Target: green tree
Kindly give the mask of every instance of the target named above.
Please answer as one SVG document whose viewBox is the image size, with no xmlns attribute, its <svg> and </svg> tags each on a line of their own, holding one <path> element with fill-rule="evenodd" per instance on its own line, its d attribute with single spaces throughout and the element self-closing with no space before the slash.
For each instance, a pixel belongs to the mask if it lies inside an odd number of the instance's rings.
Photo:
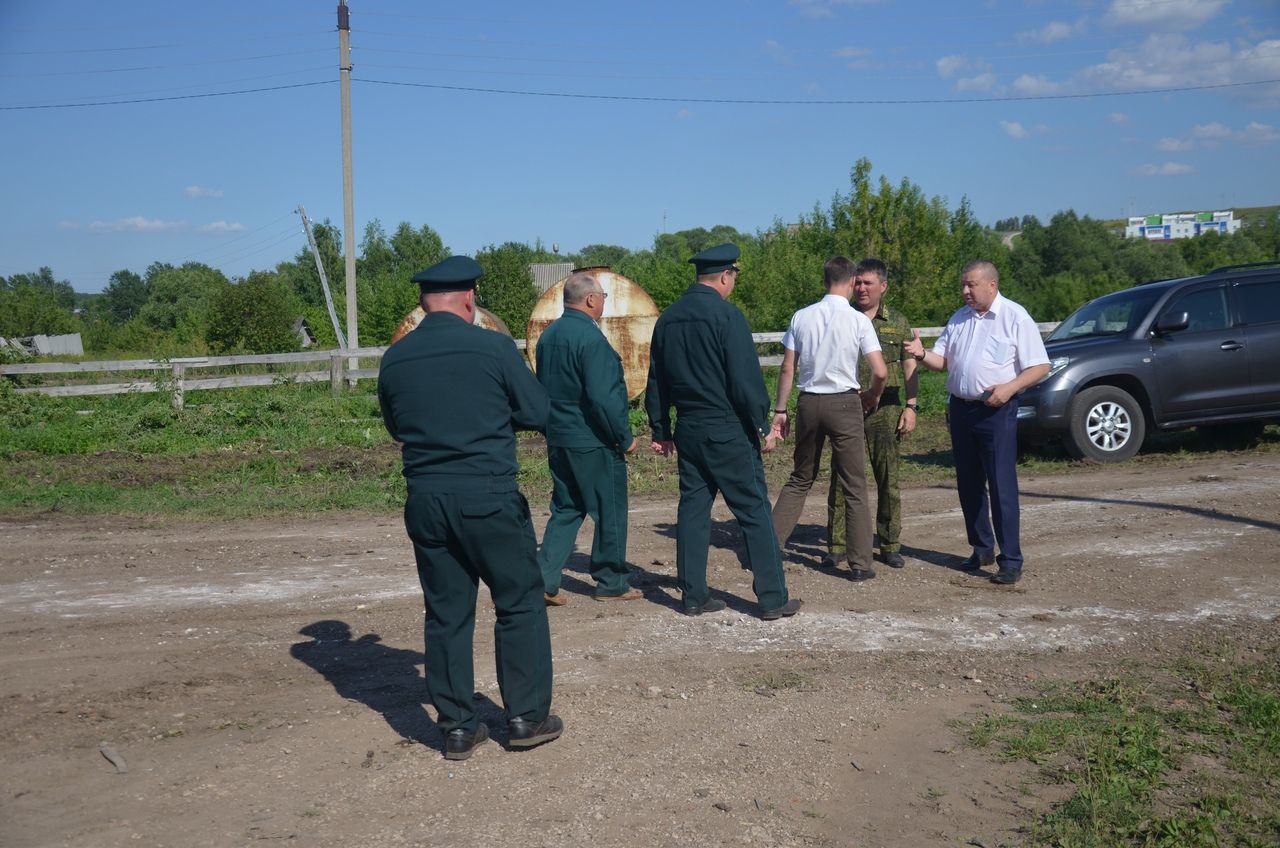
<svg viewBox="0 0 1280 848">
<path fill-rule="evenodd" d="M 491 245 L 479 251 L 475 258 L 485 271 L 478 286 L 477 297 L 479 305 L 493 312 L 506 323 L 514 335 L 522 337 L 538 295 L 529 266 L 535 254 L 530 246 L 517 242 L 507 242 L 499 246 Z"/>
<path fill-rule="evenodd" d="M 206 336 L 210 349 L 216 352 L 257 353 L 271 353 L 298 350 L 299 340 L 293 329 L 298 312 L 294 297 L 288 287 L 276 274 L 268 272 L 254 272 L 242 281 L 220 288 L 211 298 Z"/>
<path fill-rule="evenodd" d="M 195 352 L 204 346 L 209 315 L 209 308 L 215 296 L 230 284 L 222 272 L 202 263 L 188 262 L 179 267 L 168 266 L 156 269 L 154 274 L 149 273 L 149 298 L 139 311 L 139 317 L 151 327 L 166 334 L 170 344 L 164 352 Z"/>
<path fill-rule="evenodd" d="M 100 312 L 107 320 L 115 324 L 122 324 L 137 316 L 148 298 L 148 288 L 145 280 L 140 275 L 126 269 L 113 272 L 103 295 Z"/>
<path fill-rule="evenodd" d="M 21 337 L 40 334 L 60 334 L 77 332 L 79 323 L 63 304 L 56 290 L 38 283 L 34 285 L 26 280 L 32 275 L 16 275 L 0 287 L 0 337 Z"/>
<path fill-rule="evenodd" d="M 631 253 L 627 248 L 615 245 L 601 244 L 591 244 L 584 247 L 579 251 L 569 257 L 577 267 L 585 267 L 606 266 L 616 270 Z"/>
</svg>

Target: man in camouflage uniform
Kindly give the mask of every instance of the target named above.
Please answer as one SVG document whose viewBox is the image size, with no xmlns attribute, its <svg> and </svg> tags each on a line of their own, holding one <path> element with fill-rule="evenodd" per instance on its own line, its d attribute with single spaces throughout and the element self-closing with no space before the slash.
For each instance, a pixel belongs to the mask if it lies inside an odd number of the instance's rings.
<svg viewBox="0 0 1280 848">
<path fill-rule="evenodd" d="M 911 338 L 911 328 L 905 316 L 882 303 L 887 287 L 887 268 L 881 260 L 869 258 L 859 263 L 855 279 L 853 305 L 870 319 L 879 339 L 882 354 L 888 369 L 888 379 L 878 407 L 864 422 L 866 446 L 877 490 L 876 530 L 879 541 L 877 560 L 895 569 L 905 565 L 900 552 L 901 510 L 899 483 L 899 441 L 915 429 L 918 414 L 916 360 L 903 354 L 903 343 Z M 829 554 L 823 564 L 832 568 L 845 554 L 844 497 L 839 485 L 831 485 L 828 500 Z M 859 365 L 859 385 L 869 385 L 869 366 L 864 358 Z"/>
</svg>

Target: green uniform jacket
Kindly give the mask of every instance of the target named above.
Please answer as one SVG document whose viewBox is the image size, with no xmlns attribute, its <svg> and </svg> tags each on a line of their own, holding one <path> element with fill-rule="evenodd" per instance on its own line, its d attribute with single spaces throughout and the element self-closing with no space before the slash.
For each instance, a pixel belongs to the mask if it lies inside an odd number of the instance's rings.
<svg viewBox="0 0 1280 848">
<path fill-rule="evenodd" d="M 673 440 L 670 412 L 673 405 L 681 419 L 692 423 L 712 423 L 739 420 L 747 433 L 758 440 L 771 427 L 770 403 L 750 330 L 742 312 L 705 284 L 695 283 L 659 317 L 654 330 L 646 395 L 646 409 L 655 442 Z"/>
<path fill-rule="evenodd" d="M 890 309 L 882 303 L 871 322 L 877 334 L 883 358 L 889 371 L 885 389 L 880 401 L 880 406 L 900 406 L 905 400 L 903 393 L 905 381 L 902 365 L 904 357 L 903 342 L 911 338 L 911 328 L 903 313 Z M 871 384 L 870 366 L 865 357 L 859 359 L 859 385 L 865 388 Z"/>
<path fill-rule="evenodd" d="M 547 444 L 552 447 L 587 448 L 607 447 L 624 453 L 634 440 L 629 421 L 629 406 L 621 359 L 591 317 L 580 310 L 566 309 L 564 315 L 552 323 L 536 342 L 537 378 L 547 391 L 551 402 L 550 415 L 546 429 Z"/>
<path fill-rule="evenodd" d="M 416 483 L 440 492 L 515 491 L 517 466 L 515 429 L 546 430 L 549 408 L 547 394 L 516 350 L 511 337 L 472 325 L 452 313 L 427 314 L 417 329 L 386 351 L 379 370 L 378 392 L 384 423 L 392 438 L 403 444 L 403 472 L 412 487 Z"/>
</svg>

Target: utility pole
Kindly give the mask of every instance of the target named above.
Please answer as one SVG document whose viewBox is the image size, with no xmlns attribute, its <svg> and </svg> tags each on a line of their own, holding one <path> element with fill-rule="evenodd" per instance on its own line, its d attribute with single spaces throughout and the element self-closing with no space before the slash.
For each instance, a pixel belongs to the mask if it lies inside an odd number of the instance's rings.
<svg viewBox="0 0 1280 848">
<path fill-rule="evenodd" d="M 343 161 L 345 282 L 346 298 L 346 322 L 350 350 L 359 347 L 356 295 L 355 252 L 350 103 L 350 75 L 351 69 L 349 43 L 349 15 L 345 0 L 339 0 L 338 15 L 342 137 Z M 351 357 L 347 366 L 353 371 L 358 367 L 356 359 Z"/>
<path fill-rule="evenodd" d="M 348 345 L 338 321 L 328 282 L 327 277 L 305 208 L 300 204 L 297 210 L 300 215 L 319 276 L 327 308 L 339 347 L 344 350 L 348 349 Z"/>
</svg>

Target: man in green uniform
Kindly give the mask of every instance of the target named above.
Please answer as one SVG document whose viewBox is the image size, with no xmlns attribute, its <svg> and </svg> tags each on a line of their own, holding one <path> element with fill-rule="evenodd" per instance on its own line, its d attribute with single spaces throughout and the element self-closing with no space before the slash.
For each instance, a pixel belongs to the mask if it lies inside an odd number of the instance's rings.
<svg viewBox="0 0 1280 848">
<path fill-rule="evenodd" d="M 626 549 L 628 518 L 627 468 L 624 456 L 635 451 L 637 443 L 630 430 L 628 398 L 621 360 L 599 328 L 607 295 L 596 278 L 587 272 L 571 274 L 563 286 L 564 314 L 546 329 L 536 344 L 537 377 L 550 396 L 551 410 L 546 430 L 549 466 L 553 481 L 551 512 L 538 555 L 547 605 L 560 606 L 566 602 L 560 592 L 563 565 L 574 546 L 579 528 L 587 514 L 593 519 L 594 531 L 590 569 L 596 583 L 595 600 L 636 600 L 644 595 L 629 585 Z"/>
<path fill-rule="evenodd" d="M 426 316 L 417 329 L 386 351 L 379 370 L 378 393 L 385 425 L 392 438 L 401 444 L 408 494 L 403 518 L 413 546 L 425 602 L 426 685 L 445 739 L 444 754 L 447 759 L 465 759 L 488 738 L 488 727 L 480 722 L 473 704 L 473 640 L 478 579 L 487 584 L 496 610 L 495 645 L 498 684 L 508 715 L 509 745 L 522 749 L 553 740 L 563 732 L 563 722 L 551 713 L 552 663 L 549 630 L 528 505 L 517 488 L 516 429 L 544 430 L 550 409 L 546 392 L 529 371 L 509 337 L 474 326 L 476 280 L 483 274 L 479 265 L 468 257 L 453 256 L 415 275 Z"/>
<path fill-rule="evenodd" d="M 855 277 L 853 305 L 870 319 L 879 340 L 883 357 L 888 368 L 888 379 L 877 409 L 864 420 L 864 430 L 868 456 L 877 488 L 876 530 L 879 541 L 877 560 L 894 568 L 902 568 L 905 564 L 901 554 L 901 509 L 899 483 L 900 440 L 915 430 L 918 414 L 916 361 L 903 353 L 902 344 L 913 336 L 906 316 L 882 303 L 887 287 L 887 268 L 879 259 L 868 258 L 859 263 Z M 828 499 L 829 554 L 823 564 L 833 568 L 846 552 L 843 494 L 839 486 L 832 485 Z M 859 366 L 859 380 L 867 380 L 870 367 L 864 359 Z"/>
<path fill-rule="evenodd" d="M 802 602 L 788 597 L 761 459 L 761 438 L 765 438 L 765 450 L 773 450 L 777 437 L 771 433 L 770 405 L 749 327 L 741 311 L 726 302 L 737 281 L 739 249 L 731 243 L 706 249 L 689 259 L 696 269 L 697 281 L 659 317 L 653 332 L 646 404 L 655 452 L 663 456 L 678 453 L 680 492 L 677 521 L 677 571 L 685 614 L 696 615 L 723 610 L 726 602 L 710 597 L 706 576 L 710 533 L 710 512 L 718 491 L 740 524 L 762 618 L 771 621 L 797 613 Z M 673 436 L 671 421 L 672 406 L 678 419 Z"/>
</svg>

